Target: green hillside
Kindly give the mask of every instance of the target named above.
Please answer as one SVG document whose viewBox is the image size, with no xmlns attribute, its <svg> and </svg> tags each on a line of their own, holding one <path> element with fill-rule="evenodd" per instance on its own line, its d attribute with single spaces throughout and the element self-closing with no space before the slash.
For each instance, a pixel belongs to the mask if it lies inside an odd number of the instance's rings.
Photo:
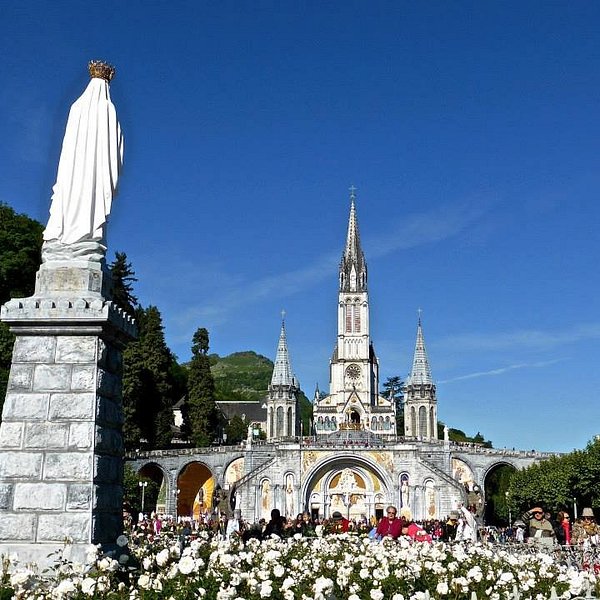
<svg viewBox="0 0 600 600">
<path fill-rule="evenodd" d="M 215 382 L 216 394 L 217 401 L 263 401 L 266 397 L 274 366 L 271 360 L 253 351 L 243 351 L 234 353 L 224 357 L 214 354 L 210 355 L 211 369 Z M 303 430 L 306 432 L 310 431 L 310 420 L 312 416 L 312 405 L 304 393 L 300 391 L 299 398 L 300 417 L 303 423 Z"/>
<path fill-rule="evenodd" d="M 235 352 L 223 358 L 215 354 L 210 355 L 211 369 L 214 378 L 219 400 L 262 400 L 266 396 L 273 369 L 273 364 L 271 360 L 252 351 Z"/>
</svg>

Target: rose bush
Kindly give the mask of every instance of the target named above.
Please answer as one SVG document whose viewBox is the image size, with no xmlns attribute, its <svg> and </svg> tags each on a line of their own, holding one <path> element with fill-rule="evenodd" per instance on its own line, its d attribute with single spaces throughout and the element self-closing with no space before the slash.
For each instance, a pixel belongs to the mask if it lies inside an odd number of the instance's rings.
<svg viewBox="0 0 600 600">
<path fill-rule="evenodd" d="M 31 567 L 21 568 L 14 561 L 4 560 L 1 582 L 0 598 L 55 599 L 53 600 L 96 598 L 140 600 L 168 599 L 243 600 L 423 600 L 427 594 L 432 598 L 447 600 L 470 599 L 474 591 L 479 599 L 512 599 L 516 589 L 522 599 L 540 600 L 551 597 L 552 591 L 565 600 L 591 592 L 597 595 L 600 590 L 599 579 L 593 569 L 586 570 L 578 566 L 573 554 L 560 551 L 553 553 L 538 552 L 527 546 L 500 546 L 414 543 L 407 539 L 377 543 L 363 537 L 343 534 L 317 538 L 303 538 L 238 541 L 219 541 L 202 534 L 188 543 L 175 535 L 162 535 L 152 540 L 142 537 L 132 539 L 127 550 L 131 555 L 131 562 L 98 555 L 84 565 L 59 561 L 51 579 Z"/>
</svg>

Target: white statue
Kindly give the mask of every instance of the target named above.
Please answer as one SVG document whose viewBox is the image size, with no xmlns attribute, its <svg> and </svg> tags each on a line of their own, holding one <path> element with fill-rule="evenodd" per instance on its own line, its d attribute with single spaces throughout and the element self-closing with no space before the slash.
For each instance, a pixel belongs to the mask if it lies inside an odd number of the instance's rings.
<svg viewBox="0 0 600 600">
<path fill-rule="evenodd" d="M 68 119 L 59 162 L 57 177 L 53 190 L 49 221 L 44 232 L 43 261 L 77 258 L 99 261 L 105 256 L 105 226 L 117 188 L 117 183 L 123 160 L 123 140 L 115 109 L 110 99 L 109 84 L 115 69 L 99 61 L 92 61 L 89 65 L 91 80 L 83 94 L 71 107 Z"/>
<path fill-rule="evenodd" d="M 285 499 L 285 511 L 287 517 L 294 517 L 295 515 L 294 486 L 293 487 L 294 479 L 292 475 L 288 474 L 286 478 Z"/>
</svg>

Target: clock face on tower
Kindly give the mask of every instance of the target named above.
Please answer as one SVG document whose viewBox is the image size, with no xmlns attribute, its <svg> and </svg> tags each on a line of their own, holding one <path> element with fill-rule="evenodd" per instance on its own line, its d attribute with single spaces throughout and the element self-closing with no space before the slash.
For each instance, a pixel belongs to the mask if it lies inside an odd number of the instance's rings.
<svg viewBox="0 0 600 600">
<path fill-rule="evenodd" d="M 347 377 L 351 380 L 357 381 L 356 380 L 360 379 L 361 375 L 361 369 L 359 365 L 355 364 L 352 364 L 347 367 L 345 372 Z"/>
</svg>

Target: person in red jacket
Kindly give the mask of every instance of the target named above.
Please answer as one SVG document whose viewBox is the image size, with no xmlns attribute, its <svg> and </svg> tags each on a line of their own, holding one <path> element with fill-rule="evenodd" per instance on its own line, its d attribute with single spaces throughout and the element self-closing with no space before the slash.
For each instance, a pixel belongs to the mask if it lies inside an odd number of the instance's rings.
<svg viewBox="0 0 600 600">
<path fill-rule="evenodd" d="M 389 505 L 386 510 L 386 517 L 382 518 L 377 527 L 376 534 L 376 539 L 382 539 L 385 537 L 390 537 L 393 539 L 397 539 L 402 533 L 403 521 L 397 517 L 397 510 L 395 506 Z"/>
</svg>

